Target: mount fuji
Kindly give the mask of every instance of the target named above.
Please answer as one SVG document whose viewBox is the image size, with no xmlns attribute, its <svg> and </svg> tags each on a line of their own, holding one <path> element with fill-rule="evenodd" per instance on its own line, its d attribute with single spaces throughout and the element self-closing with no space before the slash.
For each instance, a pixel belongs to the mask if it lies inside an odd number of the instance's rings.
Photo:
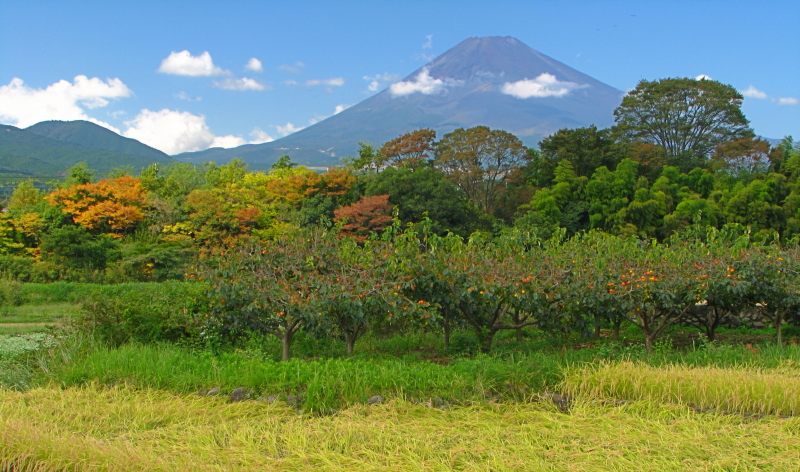
<svg viewBox="0 0 800 472">
<path fill-rule="evenodd" d="M 337 163 L 340 157 L 356 154 L 358 143 L 366 141 L 378 146 L 404 133 L 422 127 L 434 129 L 439 137 L 458 128 L 466 128 L 482 125 L 509 132 L 517 136 L 528 146 L 533 147 L 543 138 L 561 129 L 595 125 L 601 129 L 614 124 L 613 110 L 621 103 L 623 92 L 601 82 L 535 50 L 512 37 L 483 37 L 467 39 L 383 91 L 337 114 L 295 133 L 271 142 L 228 149 L 214 148 L 203 151 L 178 154 L 174 158 L 186 162 L 216 161 L 225 163 L 238 156 L 248 163 L 265 165 L 276 161 L 279 156 L 288 155 L 296 162 L 311 166 L 324 166 Z"/>
</svg>

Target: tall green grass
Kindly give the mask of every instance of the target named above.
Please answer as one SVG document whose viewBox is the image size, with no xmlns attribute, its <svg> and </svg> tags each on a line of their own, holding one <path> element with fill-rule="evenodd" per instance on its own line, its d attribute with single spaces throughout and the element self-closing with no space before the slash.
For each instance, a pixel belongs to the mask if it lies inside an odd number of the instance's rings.
<svg viewBox="0 0 800 472">
<path fill-rule="evenodd" d="M 198 285 L 192 282 L 183 282 L 171 281 L 166 283 L 156 282 L 141 282 L 114 284 L 103 284 L 68 282 L 36 283 L 22 283 L 19 290 L 22 304 L 68 303 L 80 303 L 97 294 L 101 294 L 110 297 L 120 297 L 130 293 L 146 293 L 154 291 L 159 291 L 162 286 L 166 285 L 175 286 L 183 284 Z"/>
<path fill-rule="evenodd" d="M 304 399 L 303 406 L 308 411 L 325 412 L 355 403 L 363 402 L 373 395 L 421 400 L 437 397 L 445 401 L 462 403 L 489 399 L 524 400 L 557 381 L 559 377 L 559 365 L 546 355 L 506 359 L 483 356 L 472 359 L 459 359 L 446 366 L 424 361 L 393 359 L 329 359 L 308 361 L 297 359 L 287 362 L 278 362 L 245 352 L 222 353 L 218 355 L 186 349 L 170 345 L 129 345 L 113 349 L 98 349 L 68 364 L 62 364 L 54 371 L 55 379 L 66 386 L 81 385 L 97 381 L 103 384 L 117 384 L 122 382 L 138 387 L 168 390 L 184 393 L 195 392 L 203 388 L 221 387 L 225 393 L 239 387 L 251 388 L 257 395 L 299 396 Z"/>
</svg>

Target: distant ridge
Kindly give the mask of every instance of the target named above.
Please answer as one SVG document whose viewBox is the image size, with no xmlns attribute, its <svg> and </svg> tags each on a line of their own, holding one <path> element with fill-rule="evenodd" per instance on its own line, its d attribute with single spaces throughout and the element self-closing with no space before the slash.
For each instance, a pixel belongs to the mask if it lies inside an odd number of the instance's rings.
<svg viewBox="0 0 800 472">
<path fill-rule="evenodd" d="M 81 120 L 71 121 L 53 121 L 40 122 L 25 129 L 25 130 L 53 139 L 89 147 L 94 149 L 110 151 L 131 156 L 135 156 L 158 161 L 167 161 L 172 160 L 168 154 L 133 139 L 124 137 L 110 130 L 91 122 Z"/>
<path fill-rule="evenodd" d="M 223 163 L 237 156 L 249 163 L 273 163 L 280 155 L 288 154 L 297 162 L 314 166 L 334 165 L 342 156 L 355 154 L 359 142 L 366 141 L 379 145 L 404 133 L 420 127 L 432 127 L 440 136 L 457 128 L 483 125 L 510 132 L 520 137 L 527 146 L 534 146 L 544 137 L 560 129 L 594 125 L 605 128 L 614 124 L 613 110 L 620 104 L 623 93 L 531 48 L 514 38 L 508 37 L 468 38 L 408 76 L 400 84 L 379 93 L 340 113 L 302 130 L 272 142 L 229 149 L 216 148 L 173 156 L 178 160 L 192 162 L 212 160 Z"/>
<path fill-rule="evenodd" d="M 172 158 L 161 152 L 151 157 L 127 154 L 51 138 L 28 130 L 6 125 L 0 125 L 0 174 L 7 176 L 54 177 L 61 175 L 78 162 L 86 162 L 89 167 L 101 173 L 107 172 L 115 168 L 130 166 L 137 170 L 157 162 L 162 163 L 173 162 Z M 88 123 L 103 131 L 99 135 L 106 139 L 108 138 L 106 132 L 122 140 L 129 140 L 94 124 Z M 59 134 L 58 126 L 71 126 L 71 122 L 45 122 L 54 124 L 50 131 Z M 140 147 L 135 144 L 147 147 L 135 140 L 134 144 L 128 143 L 134 151 Z M 112 146 L 106 142 L 99 145 Z M 60 136 L 68 136 L 68 131 Z M 86 127 L 92 131 L 97 131 L 90 127 Z M 80 125 L 74 129 L 82 129 Z"/>
</svg>

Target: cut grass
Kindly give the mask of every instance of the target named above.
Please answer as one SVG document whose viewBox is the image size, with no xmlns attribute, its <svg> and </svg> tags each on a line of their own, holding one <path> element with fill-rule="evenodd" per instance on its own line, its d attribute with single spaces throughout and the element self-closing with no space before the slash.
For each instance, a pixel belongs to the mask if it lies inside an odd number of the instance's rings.
<svg viewBox="0 0 800 472">
<path fill-rule="evenodd" d="M 580 398 L 607 398 L 621 400 L 645 400 L 686 405 L 696 408 L 747 414 L 800 415 L 800 365 L 790 359 L 786 361 L 782 369 L 767 370 L 751 368 L 688 367 L 671 365 L 658 368 L 633 362 L 605 363 L 591 367 L 574 368 L 567 371 L 562 385 L 565 392 Z"/>
<path fill-rule="evenodd" d="M 632 471 L 649 470 L 796 470 L 800 455 L 799 419 L 747 421 L 728 416 L 694 414 L 689 409 L 640 401 L 617 409 L 579 402 L 567 416 L 544 404 L 480 405 L 440 411 L 398 400 L 382 405 L 352 407 L 335 416 L 317 417 L 300 416 L 282 403 L 270 405 L 253 401 L 229 404 L 218 398 L 176 395 L 159 391 L 126 388 L 104 389 L 92 385 L 81 388 L 41 388 L 22 393 L 0 390 L 0 470 L 120 470 L 540 470 Z"/>
<path fill-rule="evenodd" d="M 0 308 L 0 324 L 15 323 L 54 323 L 74 316 L 78 314 L 80 309 L 80 305 L 73 303 L 54 303 L 50 304 L 41 304 L 14 306 Z"/>
<path fill-rule="evenodd" d="M 0 335 L 11 335 L 24 334 L 39 333 L 47 331 L 49 327 L 55 326 L 51 323 L 0 323 Z"/>
</svg>

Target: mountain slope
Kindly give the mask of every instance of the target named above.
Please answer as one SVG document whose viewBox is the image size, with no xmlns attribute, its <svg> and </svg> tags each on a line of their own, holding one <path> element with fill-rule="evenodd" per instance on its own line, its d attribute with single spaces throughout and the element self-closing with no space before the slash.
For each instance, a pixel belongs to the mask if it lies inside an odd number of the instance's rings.
<svg viewBox="0 0 800 472">
<path fill-rule="evenodd" d="M 251 163 L 274 162 L 280 155 L 288 154 L 297 162 L 310 165 L 327 165 L 336 163 L 341 156 L 355 154 L 359 142 L 366 141 L 379 145 L 404 133 L 422 127 L 434 128 L 440 136 L 457 128 L 483 125 L 510 132 L 521 138 L 526 145 L 534 146 L 544 137 L 560 129 L 594 125 L 605 127 L 613 125 L 613 110 L 620 104 L 623 93 L 537 51 L 511 37 L 468 38 L 408 76 L 404 80 L 342 112 L 307 128 L 270 143 L 227 149 L 217 148 L 174 156 L 179 160 L 194 162 L 208 160 L 223 162 L 238 156 Z"/>
<path fill-rule="evenodd" d="M 110 151 L 123 154 L 145 158 L 149 160 L 166 162 L 172 160 L 167 154 L 133 139 L 124 137 L 108 129 L 87 121 L 78 120 L 74 121 L 43 121 L 29 127 L 24 130 L 53 139 L 89 147 L 94 149 Z"/>
<path fill-rule="evenodd" d="M 0 176 L 7 177 L 56 177 L 63 171 L 60 168 L 51 164 L 35 158 L 18 156 L 0 151 Z"/>
<path fill-rule="evenodd" d="M 171 158 L 154 159 L 126 154 L 95 148 L 58 140 L 12 126 L 0 125 L 0 155 L 3 159 L 4 166 L 10 172 L 36 176 L 51 176 L 54 172 L 60 174 L 79 162 L 86 162 L 89 167 L 102 173 L 118 167 L 129 166 L 139 169 L 147 166 L 155 162 L 170 162 Z"/>
</svg>

